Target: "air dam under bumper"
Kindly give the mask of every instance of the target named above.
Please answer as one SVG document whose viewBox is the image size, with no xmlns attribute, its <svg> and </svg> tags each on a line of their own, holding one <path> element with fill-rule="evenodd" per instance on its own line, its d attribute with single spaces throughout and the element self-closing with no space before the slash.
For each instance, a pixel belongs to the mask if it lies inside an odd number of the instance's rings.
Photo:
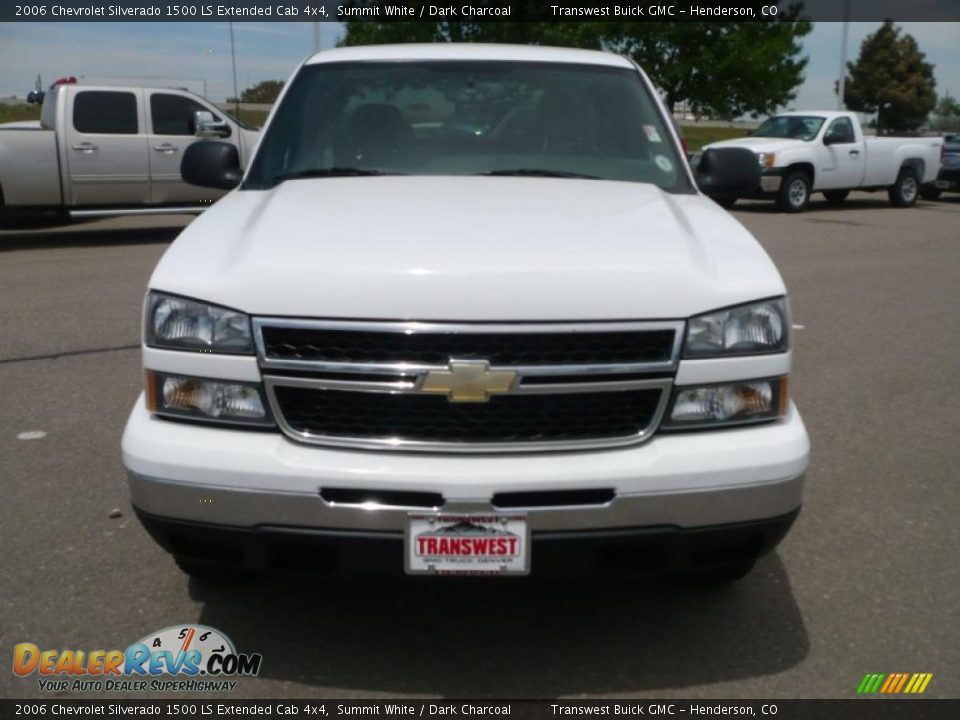
<svg viewBox="0 0 960 720">
<path fill-rule="evenodd" d="M 793 405 L 784 420 L 759 426 L 708 432 L 660 433 L 644 444 L 617 449 L 577 452 L 474 456 L 349 450 L 303 445 L 291 441 L 279 433 L 215 428 L 158 419 L 148 414 L 141 396 L 134 408 L 123 436 L 123 458 L 129 474 L 132 503 L 143 516 L 227 528 L 295 528 L 299 531 L 347 531 L 355 533 L 403 533 L 407 512 L 424 508 L 382 506 L 373 508 L 325 501 L 320 495 L 321 488 L 440 494 L 445 512 L 487 512 L 507 509 L 493 506 L 495 493 L 608 490 L 614 498 L 588 505 L 509 507 L 510 512 L 526 512 L 532 533 L 662 528 L 689 529 L 751 522 L 787 516 L 800 507 L 803 476 L 808 463 L 809 439 L 799 414 Z"/>
<path fill-rule="evenodd" d="M 532 533 L 532 573 L 537 576 L 606 573 L 673 573 L 751 561 L 773 549 L 786 534 L 799 512 L 799 508 L 783 516 L 760 521 L 697 528 L 655 527 L 562 532 L 540 531 Z M 394 532 L 363 532 L 267 526 L 240 528 L 159 518 L 137 510 L 138 517 L 151 536 L 167 551 L 183 559 L 230 568 L 264 572 L 318 575 L 337 573 L 352 576 L 400 575 L 403 567 L 403 534 Z"/>
</svg>

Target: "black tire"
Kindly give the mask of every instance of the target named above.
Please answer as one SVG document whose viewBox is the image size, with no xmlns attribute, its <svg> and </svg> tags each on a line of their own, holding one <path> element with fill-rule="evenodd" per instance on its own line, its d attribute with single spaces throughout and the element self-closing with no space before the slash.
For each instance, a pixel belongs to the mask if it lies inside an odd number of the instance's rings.
<svg viewBox="0 0 960 720">
<path fill-rule="evenodd" d="M 920 196 L 927 200 L 935 200 L 939 198 L 943 191 L 931 185 L 925 185 L 920 187 Z"/>
<path fill-rule="evenodd" d="M 728 209 L 732 208 L 735 204 L 737 202 L 738 198 L 734 196 L 719 196 L 715 197 L 710 198 L 723 208 Z"/>
<path fill-rule="evenodd" d="M 811 181 L 807 174 L 801 171 L 792 171 L 786 175 L 777 196 L 776 202 L 777 206 L 782 212 L 797 213 L 805 210 L 809 202 L 811 187 Z"/>
<path fill-rule="evenodd" d="M 755 559 L 707 566 L 686 571 L 674 576 L 675 580 L 686 583 L 709 586 L 722 586 L 738 581 L 746 577 L 752 570 L 755 564 Z"/>
<path fill-rule="evenodd" d="M 832 191 L 826 191 L 823 193 L 827 201 L 832 205 L 841 205 L 849 195 L 849 190 L 834 190 Z"/>
<path fill-rule="evenodd" d="M 900 173 L 894 185 L 888 189 L 888 193 L 890 201 L 893 206 L 902 208 L 911 207 L 915 204 L 919 196 L 920 186 L 915 171 L 909 168 L 904 168 Z"/>
<path fill-rule="evenodd" d="M 243 577 L 243 572 L 232 567 L 202 562 L 175 556 L 174 560 L 182 572 L 196 580 L 211 583 L 227 583 L 237 581 Z"/>
</svg>

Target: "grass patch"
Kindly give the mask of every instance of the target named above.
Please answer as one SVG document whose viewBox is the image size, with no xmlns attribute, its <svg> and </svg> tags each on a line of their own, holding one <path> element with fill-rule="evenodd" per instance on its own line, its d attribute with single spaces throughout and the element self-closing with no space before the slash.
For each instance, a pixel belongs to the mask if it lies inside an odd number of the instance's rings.
<svg viewBox="0 0 960 720">
<path fill-rule="evenodd" d="M 38 120 L 40 117 L 40 105 L 20 104 L 13 105 L 5 104 L 0 104 L 0 123 L 14 122 L 30 120 Z"/>
<path fill-rule="evenodd" d="M 697 125 L 682 126 L 682 132 L 687 141 L 690 152 L 697 152 L 705 145 L 718 141 L 738 138 L 746 136 L 750 130 L 744 128 L 730 127 L 716 127 Z"/>
</svg>

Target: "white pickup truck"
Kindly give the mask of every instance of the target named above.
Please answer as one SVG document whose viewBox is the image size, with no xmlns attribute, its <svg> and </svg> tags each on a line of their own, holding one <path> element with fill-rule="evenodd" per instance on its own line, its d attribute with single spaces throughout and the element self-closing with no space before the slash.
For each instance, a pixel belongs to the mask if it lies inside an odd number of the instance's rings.
<svg viewBox="0 0 960 720">
<path fill-rule="evenodd" d="M 133 408 L 121 443 L 133 505 L 144 526 L 188 573 L 204 577 L 221 568 L 359 574 L 386 567 L 396 573 L 494 575 L 579 572 L 584 565 L 607 571 L 693 573 L 723 580 L 741 576 L 784 536 L 799 511 L 810 443 L 789 391 L 791 320 L 783 279 L 746 228 L 699 191 L 737 193 L 759 182 L 754 153 L 739 149 L 708 150 L 694 176 L 651 80 L 629 59 L 603 52 L 523 46 L 437 44 L 343 48 L 313 55 L 288 82 L 246 173 L 241 172 L 235 147 L 207 139 L 186 151 L 181 171 L 189 182 L 233 190 L 180 233 L 152 274 L 144 307 L 144 391 Z"/>
<path fill-rule="evenodd" d="M 760 184 L 746 195 L 721 195 L 713 198 L 728 208 L 740 197 L 774 199 L 782 211 L 799 212 L 805 209 L 813 192 L 822 192 L 830 203 L 842 204 L 851 190 L 887 190 L 892 204 L 898 207 L 910 207 L 916 202 L 921 185 L 935 181 L 940 168 L 944 140 L 936 137 L 900 138 L 886 137 L 865 137 L 857 116 L 852 112 L 798 111 L 772 116 L 747 137 L 712 143 L 707 148 L 747 148 L 755 153 L 762 172 Z"/>
<path fill-rule="evenodd" d="M 240 125 L 203 98 L 183 90 L 160 88 L 97 86 L 63 83 L 55 85 L 44 96 L 40 122 L 0 124 L 0 213 L 67 212 L 71 217 L 139 213 L 190 212 L 201 210 L 222 195 L 223 191 L 186 184 L 180 176 L 180 162 L 185 149 L 199 138 L 219 137 L 236 147 L 242 164 L 250 155 L 260 133 Z"/>
</svg>

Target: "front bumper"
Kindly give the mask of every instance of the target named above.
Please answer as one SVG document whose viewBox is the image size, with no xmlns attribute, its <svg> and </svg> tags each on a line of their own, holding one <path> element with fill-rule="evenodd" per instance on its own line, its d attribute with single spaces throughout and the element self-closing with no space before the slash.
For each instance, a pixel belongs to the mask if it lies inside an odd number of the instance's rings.
<svg viewBox="0 0 960 720">
<path fill-rule="evenodd" d="M 764 170 L 761 175 L 759 188 L 757 192 L 762 195 L 776 193 L 780 190 L 783 180 L 783 170 L 775 168 Z"/>
<path fill-rule="evenodd" d="M 749 562 L 773 549 L 787 533 L 798 513 L 799 508 L 788 514 L 766 520 L 687 529 L 667 526 L 612 530 L 562 532 L 541 531 L 532 533 L 532 572 L 538 576 L 608 573 L 675 573 Z M 320 575 L 336 573 L 353 576 L 399 575 L 404 565 L 403 533 L 383 532 L 379 533 L 268 526 L 240 528 L 160 518 L 137 510 L 138 515 L 145 528 L 162 547 L 179 558 L 222 567 L 261 572 Z"/>
<path fill-rule="evenodd" d="M 503 509 L 494 505 L 497 493 L 608 490 L 613 497 L 594 504 L 511 506 L 510 512 L 526 512 L 533 533 L 655 527 L 692 528 L 748 522 L 787 515 L 798 508 L 810 448 L 806 431 L 795 406 L 782 421 L 759 426 L 708 432 L 660 433 L 642 445 L 607 450 L 486 456 L 372 452 L 308 446 L 292 442 L 280 433 L 215 428 L 158 419 L 148 414 L 141 396 L 130 417 L 123 439 L 123 459 L 129 473 L 132 504 L 142 513 L 160 518 L 236 528 L 286 527 L 310 530 L 402 533 L 410 506 L 329 503 L 319 495 L 322 488 L 440 494 L 444 512 L 487 512 Z"/>
</svg>

